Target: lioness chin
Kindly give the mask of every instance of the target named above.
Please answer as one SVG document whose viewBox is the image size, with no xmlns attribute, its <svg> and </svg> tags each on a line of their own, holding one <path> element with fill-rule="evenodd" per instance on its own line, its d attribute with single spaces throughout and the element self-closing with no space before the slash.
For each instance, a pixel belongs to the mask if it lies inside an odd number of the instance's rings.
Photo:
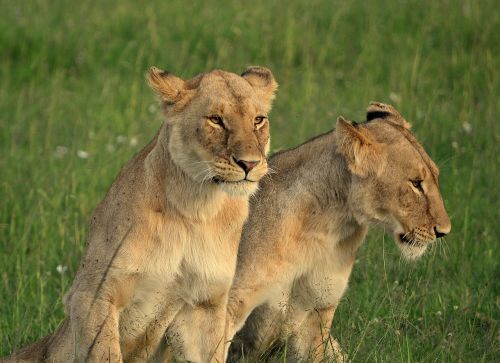
<svg viewBox="0 0 500 363">
<path fill-rule="evenodd" d="M 358 247 L 363 242 L 369 226 L 378 226 L 393 234 L 404 256 L 413 259 L 421 255 L 432 241 L 450 232 L 451 225 L 438 188 L 438 169 L 412 134 L 409 125 L 392 106 L 373 102 L 368 108 L 367 122 L 360 124 L 346 122 L 343 118 L 338 118 L 336 129 L 311 140 L 296 148 L 279 153 L 271 158 L 270 167 L 276 172 L 261 182 L 259 191 L 251 201 L 251 212 L 242 234 L 235 278 L 229 294 L 226 342 L 230 342 L 236 332 L 229 360 L 234 361 L 244 352 L 246 359 L 255 359 L 275 342 L 287 339 L 287 356 L 292 361 L 304 361 L 345 360 L 337 342 L 330 337 L 330 330 L 335 310 L 346 288 Z"/>
<path fill-rule="evenodd" d="M 132 361 L 143 362 L 158 358 L 154 353 L 166 331 L 176 359 L 198 362 L 207 362 L 223 356 L 223 334 L 225 323 L 227 295 L 235 270 L 237 249 L 242 227 L 248 212 L 248 198 L 267 171 L 266 155 L 269 149 L 269 123 L 267 118 L 277 85 L 271 72 L 266 68 L 250 67 L 241 75 L 217 70 L 197 76 L 187 81 L 153 67 L 148 74 L 149 84 L 159 96 L 166 119 L 155 138 L 125 166 L 92 216 L 85 253 L 73 284 L 65 299 L 67 317 L 55 333 L 13 355 L 4 361 L 55 362 L 113 362 Z"/>
</svg>

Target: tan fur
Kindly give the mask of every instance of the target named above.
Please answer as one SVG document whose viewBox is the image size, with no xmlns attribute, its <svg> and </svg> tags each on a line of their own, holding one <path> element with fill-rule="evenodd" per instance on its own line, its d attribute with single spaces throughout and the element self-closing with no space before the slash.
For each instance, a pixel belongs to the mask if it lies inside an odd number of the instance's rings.
<svg viewBox="0 0 500 363">
<path fill-rule="evenodd" d="M 277 340 L 287 339 L 287 353 L 290 361 L 303 361 L 309 358 L 316 362 L 333 358 L 342 361 L 344 357 L 337 343 L 329 335 L 334 313 L 346 288 L 358 248 L 364 240 L 369 226 L 378 226 L 393 234 L 404 255 L 410 259 L 419 256 L 436 237 L 436 231 L 446 235 L 451 227 L 437 185 L 437 168 L 409 130 L 409 125 L 393 107 L 373 102 L 368 109 L 366 124 L 352 124 L 339 117 L 335 130 L 315 138 L 296 148 L 279 153 L 271 158 L 270 167 L 276 172 L 261 182 L 259 191 L 251 201 L 251 213 L 242 233 L 236 274 L 229 296 L 226 338 L 229 342 L 238 330 L 229 359 L 234 362 L 243 350 L 247 358 L 255 358 Z M 421 178 L 423 193 L 411 182 Z"/>
<path fill-rule="evenodd" d="M 228 291 L 234 274 L 238 244 L 243 224 L 247 216 L 249 195 L 256 190 L 258 181 L 268 171 L 265 156 L 269 147 L 269 125 L 267 119 L 256 121 L 257 116 L 267 116 L 277 86 L 270 71 L 264 68 L 251 67 L 242 76 L 218 70 L 203 74 L 187 81 L 153 67 L 148 76 L 149 83 L 160 97 L 167 120 L 152 142 L 126 165 L 92 216 L 85 255 L 65 302 L 68 317 L 54 334 L 10 357 L 5 361 L 46 362 L 122 362 L 142 362 L 151 360 L 167 329 L 177 359 L 199 362 L 210 362 L 222 345 Z M 251 160 L 253 167 L 246 173 L 240 163 Z M 187 324 L 198 324 L 187 335 Z M 215 116 L 220 117 L 222 123 L 217 123 Z"/>
</svg>

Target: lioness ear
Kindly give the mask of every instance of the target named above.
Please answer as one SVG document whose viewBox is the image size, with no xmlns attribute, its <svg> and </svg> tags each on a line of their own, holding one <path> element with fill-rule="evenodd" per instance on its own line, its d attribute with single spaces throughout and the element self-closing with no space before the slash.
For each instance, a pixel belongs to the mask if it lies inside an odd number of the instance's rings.
<svg viewBox="0 0 500 363">
<path fill-rule="evenodd" d="M 378 175 L 384 167 L 385 159 L 385 155 L 383 145 L 375 141 L 367 129 L 353 125 L 340 116 L 337 120 L 336 127 L 336 137 L 339 151 L 345 158 L 351 172 L 361 177 L 366 177 L 373 174 Z"/>
<path fill-rule="evenodd" d="M 275 91 L 277 90 L 278 86 L 277 82 L 276 82 L 272 73 L 269 69 L 264 67 L 253 66 L 247 68 L 241 75 L 253 88 L 259 98 L 264 102 L 265 106 L 269 109 L 271 108 L 272 102 L 275 97 Z"/>
<path fill-rule="evenodd" d="M 168 105 L 174 104 L 179 101 L 182 97 L 182 92 L 185 87 L 185 81 L 178 77 L 174 75 L 155 67 L 151 67 L 148 73 L 147 78 L 148 83 L 151 88 L 160 96 L 162 101 Z"/>
<path fill-rule="evenodd" d="M 368 107 L 366 117 L 368 121 L 379 118 L 388 119 L 392 122 L 408 129 L 410 129 L 411 126 L 401 115 L 393 106 L 386 104 L 378 102 L 371 102 Z"/>
</svg>

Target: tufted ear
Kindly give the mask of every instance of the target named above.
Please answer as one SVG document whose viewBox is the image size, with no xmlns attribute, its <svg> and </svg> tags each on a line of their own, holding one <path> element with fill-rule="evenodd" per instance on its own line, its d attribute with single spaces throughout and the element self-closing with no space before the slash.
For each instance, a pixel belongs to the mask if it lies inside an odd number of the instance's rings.
<svg viewBox="0 0 500 363">
<path fill-rule="evenodd" d="M 378 102 L 371 102 L 368 107 L 366 117 L 368 122 L 374 119 L 380 118 L 389 120 L 392 122 L 408 129 L 410 129 L 411 126 L 401 115 L 393 106 L 386 104 Z"/>
<path fill-rule="evenodd" d="M 165 104 L 170 105 L 174 104 L 181 100 L 185 86 L 185 81 L 178 77 L 172 74 L 162 70 L 156 67 L 151 67 L 147 75 L 147 80 L 150 87 L 159 95 L 161 99 Z"/>
<path fill-rule="evenodd" d="M 347 121 L 341 116 L 337 119 L 336 128 L 336 137 L 339 152 L 344 156 L 351 172 L 361 177 L 367 177 L 370 175 L 378 175 L 383 169 L 385 162 L 385 151 L 383 144 L 376 142 L 367 128 L 358 125 L 354 125 Z"/>
<path fill-rule="evenodd" d="M 251 66 L 246 69 L 241 75 L 253 88 L 259 98 L 264 102 L 265 106 L 269 109 L 271 108 L 272 102 L 275 97 L 275 91 L 277 90 L 278 86 L 277 82 L 276 82 L 272 73 L 268 68 L 256 66 Z"/>
</svg>

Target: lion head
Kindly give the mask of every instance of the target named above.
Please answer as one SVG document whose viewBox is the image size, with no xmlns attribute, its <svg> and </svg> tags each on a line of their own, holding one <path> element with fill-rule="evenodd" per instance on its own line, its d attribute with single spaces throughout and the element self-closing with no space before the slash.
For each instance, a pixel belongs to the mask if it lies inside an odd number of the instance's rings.
<svg viewBox="0 0 500 363">
<path fill-rule="evenodd" d="M 271 71 L 262 67 L 250 67 L 240 75 L 219 70 L 201 74 L 187 81 L 153 66 L 148 73 L 148 81 L 153 90 L 159 95 L 169 129 L 168 149 L 175 164 L 179 167 L 191 178 L 201 184 L 207 184 L 235 195 L 244 195 L 256 191 L 258 182 L 267 172 L 266 156 L 269 150 L 270 143 L 268 115 L 277 86 Z"/>
<path fill-rule="evenodd" d="M 379 225 L 392 233 L 404 256 L 413 260 L 422 255 L 430 243 L 450 232 L 451 226 L 439 189 L 438 181 L 439 169 L 410 131 L 410 126 L 393 106 L 375 102 L 370 104 L 367 113 L 367 121 L 361 124 L 349 123 L 340 117 L 337 121 L 337 138 L 339 150 L 343 155 L 352 174 L 351 204 L 354 208 L 354 213 L 358 219 L 366 223 Z"/>
</svg>

